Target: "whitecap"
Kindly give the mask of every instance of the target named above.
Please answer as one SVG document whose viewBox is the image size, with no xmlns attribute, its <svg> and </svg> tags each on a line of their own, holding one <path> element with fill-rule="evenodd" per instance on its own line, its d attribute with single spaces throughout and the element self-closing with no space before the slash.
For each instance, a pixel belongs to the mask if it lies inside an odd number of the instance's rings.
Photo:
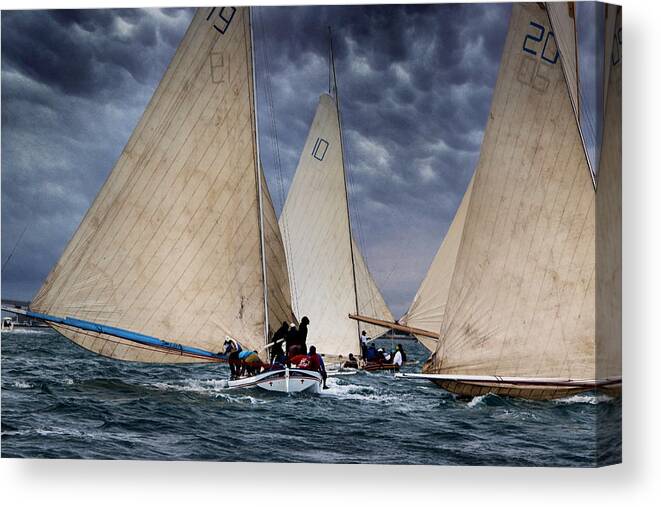
<svg viewBox="0 0 661 507">
<path fill-rule="evenodd" d="M 13 386 L 19 389 L 30 389 L 35 387 L 34 385 L 28 382 L 22 381 L 18 380 L 20 381 L 14 381 Z"/>
<path fill-rule="evenodd" d="M 321 395 L 350 400 L 389 402 L 396 401 L 401 401 L 398 397 L 380 392 L 371 386 L 359 385 L 342 382 L 335 379 L 328 379 L 327 383 L 328 389 L 322 391 Z"/>
<path fill-rule="evenodd" d="M 3 431 L 1 436 L 12 436 L 37 435 L 47 437 L 55 437 L 62 436 L 78 438 L 90 440 L 119 440 L 123 441 L 130 440 L 135 440 L 139 435 L 132 433 L 120 432 L 86 431 L 72 428 L 56 427 L 42 428 L 35 428 Z"/>
<path fill-rule="evenodd" d="M 605 394 L 577 394 L 572 396 L 553 400 L 555 403 L 562 404 L 597 404 L 611 401 L 613 398 Z"/>
<path fill-rule="evenodd" d="M 487 395 L 485 394 L 486 395 L 475 396 L 471 401 L 467 403 L 467 407 L 472 408 L 476 407 L 477 405 L 481 404 Z"/>
<path fill-rule="evenodd" d="M 159 390 L 200 393 L 223 399 L 233 403 L 241 403 L 246 402 L 252 404 L 259 404 L 266 403 L 266 401 L 247 395 L 239 394 L 235 391 L 228 391 L 226 380 L 216 380 L 212 379 L 206 380 L 190 379 L 178 384 L 174 384 L 159 382 L 152 384 L 142 384 Z"/>
</svg>

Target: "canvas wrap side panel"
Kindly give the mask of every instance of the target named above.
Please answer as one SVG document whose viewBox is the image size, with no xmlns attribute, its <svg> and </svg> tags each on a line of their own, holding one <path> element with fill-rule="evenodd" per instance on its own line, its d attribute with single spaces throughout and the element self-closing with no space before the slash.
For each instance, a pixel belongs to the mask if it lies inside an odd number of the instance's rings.
<svg viewBox="0 0 661 507">
<path fill-rule="evenodd" d="M 596 253 L 597 257 L 596 277 L 597 339 L 597 374 L 599 378 L 621 375 L 622 351 L 621 347 L 622 333 L 622 48 L 621 7 L 607 4 L 606 28 L 605 33 L 610 39 L 610 51 L 605 54 L 605 67 L 609 68 L 605 94 L 604 133 L 602 147 L 602 153 L 597 183 L 596 207 L 597 213 Z"/>
</svg>

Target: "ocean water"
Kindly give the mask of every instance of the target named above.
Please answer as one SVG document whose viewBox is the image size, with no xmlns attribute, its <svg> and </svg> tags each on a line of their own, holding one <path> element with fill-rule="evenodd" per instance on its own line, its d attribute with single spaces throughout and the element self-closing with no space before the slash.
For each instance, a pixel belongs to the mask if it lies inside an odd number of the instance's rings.
<svg viewBox="0 0 661 507">
<path fill-rule="evenodd" d="M 18 330 L 2 334 L 2 406 L 1 457 L 239 461 L 464 465 L 547 466 L 593 466 L 621 460 L 621 401 L 598 393 L 580 394 L 556 401 L 534 402 L 488 395 L 462 400 L 426 381 L 395 380 L 391 373 L 367 373 L 329 378 L 330 389 L 319 395 L 279 395 L 256 390 L 224 391 L 219 380 L 229 377 L 226 365 L 165 366 L 127 363 L 101 358 L 79 348 L 52 330 Z M 407 340 L 403 343 L 411 362 L 424 360 L 427 355 L 421 345 Z M 420 364 L 410 364 L 402 371 L 419 371 Z"/>
</svg>

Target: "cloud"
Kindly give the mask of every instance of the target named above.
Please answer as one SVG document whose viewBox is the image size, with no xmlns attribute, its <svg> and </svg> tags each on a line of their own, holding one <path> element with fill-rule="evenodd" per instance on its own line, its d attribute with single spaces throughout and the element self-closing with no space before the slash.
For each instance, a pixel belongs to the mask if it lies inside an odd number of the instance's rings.
<svg viewBox="0 0 661 507">
<path fill-rule="evenodd" d="M 476 164 L 508 22 L 509 4 L 453 4 L 435 5 L 269 7 L 253 9 L 261 147 L 268 183 L 278 211 L 291 181 L 320 94 L 328 91 L 328 25 L 332 30 L 349 176 L 352 221 L 359 245 L 381 290 L 396 315 L 405 312 L 449 225 Z M 6 259 L 27 223 L 30 227 L 3 275 L 3 296 L 31 298 L 61 253 L 124 146 L 183 35 L 193 12 L 188 9 L 41 11 L 4 12 L 2 18 L 2 260 Z M 270 124 L 271 116 L 277 120 L 277 145 Z M 268 86 L 272 100 L 265 100 Z"/>
</svg>

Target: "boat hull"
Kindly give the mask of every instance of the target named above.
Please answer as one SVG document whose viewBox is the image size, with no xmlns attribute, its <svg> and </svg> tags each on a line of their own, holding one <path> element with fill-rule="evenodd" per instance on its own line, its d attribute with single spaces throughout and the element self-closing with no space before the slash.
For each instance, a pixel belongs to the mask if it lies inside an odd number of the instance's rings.
<svg viewBox="0 0 661 507">
<path fill-rule="evenodd" d="M 376 371 L 399 371 L 400 369 L 398 366 L 390 363 L 367 363 L 361 368 L 365 371 L 371 372 Z"/>
<path fill-rule="evenodd" d="M 541 401 L 562 398 L 585 392 L 594 391 L 595 387 L 546 386 L 534 385 L 520 385 L 506 384 L 496 385 L 484 383 L 432 380 L 433 383 L 445 390 L 462 397 L 473 397 L 489 394 Z M 619 394 L 616 387 L 609 389 L 608 394 L 615 397 Z M 596 388 L 602 392 L 606 388 Z"/>
<path fill-rule="evenodd" d="M 254 376 L 228 381 L 228 388 L 232 389 L 245 388 L 259 388 L 268 391 L 284 393 L 298 393 L 303 392 L 317 394 L 321 391 L 322 381 L 322 377 L 320 373 L 313 371 L 295 368 L 285 368 L 287 369 L 267 371 Z"/>
</svg>

